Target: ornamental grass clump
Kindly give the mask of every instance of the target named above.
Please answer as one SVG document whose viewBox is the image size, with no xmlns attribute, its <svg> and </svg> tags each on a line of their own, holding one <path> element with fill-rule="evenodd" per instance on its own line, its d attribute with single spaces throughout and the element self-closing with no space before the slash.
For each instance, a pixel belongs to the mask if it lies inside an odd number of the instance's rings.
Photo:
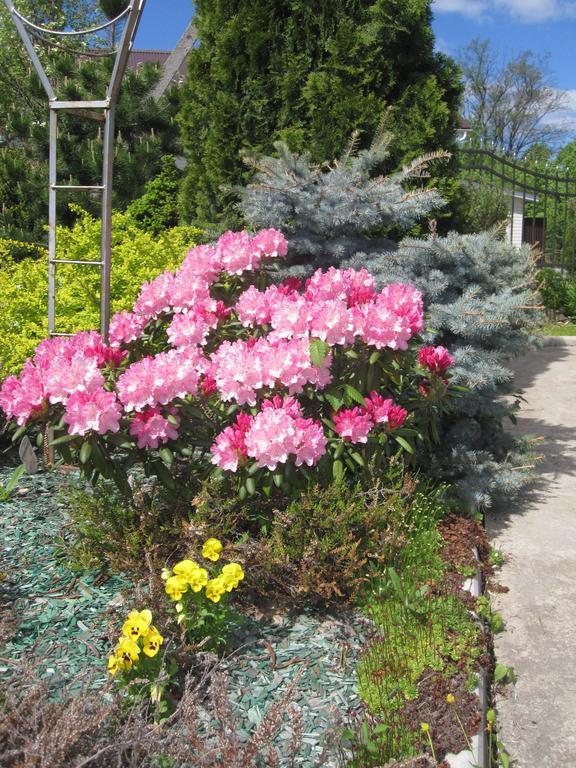
<svg viewBox="0 0 576 768">
<path fill-rule="evenodd" d="M 293 279 L 274 283 L 278 262 L 287 256 L 287 243 L 282 232 L 269 228 L 255 233 L 225 232 L 215 244 L 193 247 L 179 268 L 144 283 L 131 312 L 119 312 L 111 319 L 109 344 L 93 330 L 42 341 L 19 375 L 6 378 L 0 392 L 0 407 L 24 431 L 29 425 L 52 426 L 55 436 L 53 444 L 67 463 L 77 462 L 92 482 L 101 477 L 114 481 L 127 497 L 133 495 L 128 473 L 137 465 L 171 489 L 188 487 L 193 493 L 212 474 L 228 475 L 241 499 L 247 496 L 296 495 L 313 482 L 325 485 L 362 472 L 369 462 L 380 469 L 398 452 L 411 462 L 419 446 L 434 444 L 438 434 L 438 423 L 453 393 L 446 375 L 452 359 L 446 350 L 422 350 L 418 359 L 418 335 L 424 328 L 422 293 L 410 285 L 394 283 L 377 290 L 373 277 L 364 269 L 318 269 L 305 284 Z"/>
</svg>

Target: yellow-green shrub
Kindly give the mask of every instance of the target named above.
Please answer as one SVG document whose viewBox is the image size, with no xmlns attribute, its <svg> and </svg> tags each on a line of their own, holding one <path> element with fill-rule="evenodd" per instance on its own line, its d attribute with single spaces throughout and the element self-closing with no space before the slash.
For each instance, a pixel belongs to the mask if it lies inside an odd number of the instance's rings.
<svg viewBox="0 0 576 768">
<path fill-rule="evenodd" d="M 10 258 L 11 246 L 0 239 L 0 354 L 1 376 L 16 372 L 42 339 L 47 336 L 47 258 L 25 258 L 17 262 Z M 176 227 L 156 235 L 143 231 L 127 214 L 115 213 L 113 217 L 111 303 L 112 312 L 131 308 L 143 282 L 152 278 L 164 270 L 173 268 L 181 262 L 183 254 L 200 234 L 200 230 L 190 227 Z M 87 329 L 97 329 L 99 324 L 99 269 L 93 266 L 59 265 L 57 272 L 56 317 L 58 331 L 65 332 Z M 81 217 L 71 229 L 60 227 L 57 233 L 58 257 L 65 259 L 98 260 L 100 244 L 100 221 L 77 209 Z"/>
</svg>

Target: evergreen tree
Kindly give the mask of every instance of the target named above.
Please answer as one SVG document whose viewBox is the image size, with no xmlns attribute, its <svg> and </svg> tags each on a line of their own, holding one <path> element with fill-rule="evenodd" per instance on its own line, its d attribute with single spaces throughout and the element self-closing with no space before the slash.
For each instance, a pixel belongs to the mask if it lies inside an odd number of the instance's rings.
<svg viewBox="0 0 576 768">
<path fill-rule="evenodd" d="M 271 226 L 283 229 L 289 239 L 290 272 L 304 275 L 321 266 L 367 267 L 381 284 L 398 281 L 412 283 L 423 291 L 427 312 L 426 343 L 446 345 L 454 356 L 453 382 L 468 389 L 457 402 L 456 409 L 444 422 L 440 453 L 422 456 L 422 465 L 439 476 L 451 480 L 469 503 L 487 506 L 496 495 L 512 494 L 527 481 L 525 446 L 515 443 L 504 430 L 505 417 L 512 417 L 518 405 L 502 398 L 513 390 L 513 376 L 505 361 L 530 347 L 529 330 L 534 321 L 535 298 L 531 286 L 532 255 L 528 247 L 517 249 L 492 234 L 438 236 L 434 230 L 426 239 L 404 238 L 399 244 L 371 233 L 395 226 L 407 228 L 438 201 L 433 191 L 420 190 L 402 191 L 408 181 L 423 168 L 420 162 L 389 178 L 372 176 L 374 168 L 380 166 L 387 144 L 380 140 L 371 148 L 356 155 L 347 154 L 324 170 L 278 146 L 280 159 L 266 157 L 256 163 L 257 173 L 253 183 L 242 192 L 241 212 L 254 228 Z"/>
<path fill-rule="evenodd" d="M 0 233 L 5 237 L 41 242 L 45 240 L 44 228 L 47 222 L 48 148 L 48 109 L 47 98 L 35 73 L 30 73 L 24 88 L 31 108 L 23 109 L 15 101 L 4 112 L 4 146 L 0 151 L 0 186 L 7 190 L 0 213 Z M 163 155 L 177 151 L 178 139 L 175 116 L 179 104 L 177 91 L 173 88 L 159 104 L 149 95 L 160 74 L 154 64 L 126 72 L 116 111 L 116 135 L 113 198 L 114 208 L 123 209 L 144 191 L 145 184 L 161 170 Z M 102 124 L 78 116 L 61 113 L 59 117 L 58 170 L 59 183 L 86 185 L 101 183 L 102 175 Z M 45 57 L 46 68 L 60 98 L 77 100 L 102 97 L 111 74 L 112 59 L 82 59 L 57 51 Z M 69 195 L 58 194 L 59 222 L 72 223 L 73 215 L 68 209 L 68 203 L 73 202 L 94 213 L 99 211 L 100 195 L 74 193 Z"/>
<path fill-rule="evenodd" d="M 387 159 L 386 171 L 423 153 L 452 146 L 461 89 L 457 68 L 451 60 L 435 51 L 429 0 L 216 0 L 197 0 L 195 18 L 200 44 L 189 55 L 189 77 L 184 92 L 180 125 L 188 166 L 182 194 L 182 213 L 187 220 L 234 222 L 235 185 L 247 182 L 251 173 L 241 164 L 240 151 L 271 152 L 275 140 L 283 140 L 296 152 L 307 150 L 315 162 L 341 153 L 352 130 L 357 129 L 364 147 L 389 107 L 389 127 L 400 139 Z"/>
</svg>

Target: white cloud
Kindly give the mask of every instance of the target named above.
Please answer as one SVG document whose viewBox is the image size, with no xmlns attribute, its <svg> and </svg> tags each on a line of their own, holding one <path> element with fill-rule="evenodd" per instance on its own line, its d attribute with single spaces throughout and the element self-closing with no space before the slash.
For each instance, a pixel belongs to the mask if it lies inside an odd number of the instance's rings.
<svg viewBox="0 0 576 768">
<path fill-rule="evenodd" d="M 435 0 L 433 7 L 437 13 L 457 13 L 478 19 L 489 19 L 495 12 L 502 11 L 507 13 L 515 19 L 526 22 L 539 22 L 570 17 L 576 17 L 576 0 Z"/>
</svg>

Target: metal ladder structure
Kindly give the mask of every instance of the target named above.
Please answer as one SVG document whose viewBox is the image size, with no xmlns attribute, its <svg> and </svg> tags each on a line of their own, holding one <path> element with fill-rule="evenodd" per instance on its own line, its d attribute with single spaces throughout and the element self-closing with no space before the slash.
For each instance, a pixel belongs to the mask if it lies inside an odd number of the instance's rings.
<svg viewBox="0 0 576 768">
<path fill-rule="evenodd" d="M 100 332 L 107 343 L 110 316 L 111 234 L 115 110 L 122 80 L 146 0 L 131 0 L 125 9 L 115 18 L 92 28 L 78 31 L 49 29 L 35 24 L 17 10 L 12 0 L 3 0 L 47 95 L 49 103 L 49 215 L 48 284 L 48 328 L 50 336 L 69 336 L 68 332 L 58 331 L 56 325 L 56 272 L 58 264 L 81 265 L 100 268 Z M 76 101 L 59 100 L 39 57 L 33 41 L 35 37 L 44 41 L 50 36 L 67 39 L 80 36 L 96 35 L 110 28 L 114 31 L 119 24 L 125 25 L 117 47 L 111 52 L 115 54 L 113 69 L 104 99 Z M 58 114 L 64 112 L 103 122 L 103 156 L 101 184 L 83 186 L 58 183 L 57 166 Z M 57 193 L 62 190 L 73 191 L 93 191 L 101 194 L 101 240 L 99 260 L 74 260 L 58 258 L 56 237 L 57 217 Z"/>
</svg>

